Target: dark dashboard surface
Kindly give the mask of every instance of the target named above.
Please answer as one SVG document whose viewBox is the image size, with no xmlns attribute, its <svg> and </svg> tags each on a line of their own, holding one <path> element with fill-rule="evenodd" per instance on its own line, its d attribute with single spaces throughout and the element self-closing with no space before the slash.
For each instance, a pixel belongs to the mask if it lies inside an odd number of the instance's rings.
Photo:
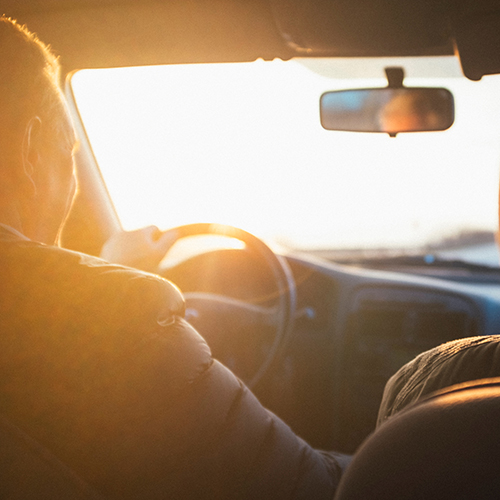
<svg viewBox="0 0 500 500">
<path fill-rule="evenodd" d="M 447 341 L 462 337 L 500 332 L 500 284 L 490 282 L 466 283 L 431 278 L 414 274 L 370 270 L 340 265 L 305 255 L 287 256 L 297 287 L 297 305 L 292 339 L 276 368 L 254 391 L 264 404 L 279 415 L 300 435 L 316 447 L 352 452 L 374 428 L 380 401 L 385 383 L 400 367 L 419 353 Z M 262 265 L 243 250 L 223 250 L 206 253 L 188 260 L 169 270 L 166 275 L 184 291 L 209 291 L 253 302 L 272 297 L 272 283 Z M 233 336 L 224 331 L 224 345 L 242 343 L 242 335 L 248 336 L 236 356 L 255 356 L 255 352 L 265 350 L 268 332 L 264 328 L 257 331 L 248 330 Z M 220 350 L 222 361 L 231 364 L 231 358 L 226 351 Z M 218 352 L 209 339 L 218 332 L 207 332 L 207 338 L 217 358 Z M 237 332 L 237 317 L 228 329 Z M 232 367 L 238 372 L 238 365 Z"/>
</svg>

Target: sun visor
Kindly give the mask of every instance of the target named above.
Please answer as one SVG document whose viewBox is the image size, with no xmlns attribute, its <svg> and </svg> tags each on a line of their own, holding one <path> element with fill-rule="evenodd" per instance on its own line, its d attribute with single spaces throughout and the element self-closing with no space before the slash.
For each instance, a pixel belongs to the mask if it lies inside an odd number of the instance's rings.
<svg viewBox="0 0 500 500">
<path fill-rule="evenodd" d="M 447 22 L 447 15 L 444 2 L 433 0 L 422 0 L 411 2 L 396 0 L 270 0 L 275 21 L 282 36 L 291 48 L 304 55 L 333 56 L 382 56 L 441 55 L 453 53 L 453 49 L 448 37 Z"/>
<path fill-rule="evenodd" d="M 480 13 L 468 13 L 461 16 L 457 21 L 454 26 L 456 46 L 464 74 L 468 78 L 472 80 L 480 80 L 484 75 L 500 73 L 500 10 L 494 11 L 488 11 Z"/>
</svg>

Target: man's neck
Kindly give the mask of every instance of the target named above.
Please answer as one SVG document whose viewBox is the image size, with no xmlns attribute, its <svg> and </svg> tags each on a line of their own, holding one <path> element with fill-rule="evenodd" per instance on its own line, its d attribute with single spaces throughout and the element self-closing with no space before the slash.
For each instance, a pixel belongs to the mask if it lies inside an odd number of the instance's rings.
<svg viewBox="0 0 500 500">
<path fill-rule="evenodd" d="M 1 201 L 1 193 L 0 195 L 0 223 L 13 229 L 32 241 L 42 242 L 43 243 L 54 244 L 53 236 L 49 238 L 50 230 L 45 223 L 44 214 L 41 210 L 34 202 L 30 202 L 22 199 L 10 201 L 5 199 Z"/>
<path fill-rule="evenodd" d="M 6 224 L 0 223 L 0 234 L 3 233 L 7 233 L 14 236 L 18 239 L 26 240 L 27 241 L 31 241 L 26 236 L 11 226 L 10 226 Z"/>
<path fill-rule="evenodd" d="M 22 234 L 25 233 L 23 225 L 20 211 L 15 203 L 7 203 L 4 197 L 4 201 L 0 203 L 0 224 L 9 227 L 18 232 Z"/>
</svg>

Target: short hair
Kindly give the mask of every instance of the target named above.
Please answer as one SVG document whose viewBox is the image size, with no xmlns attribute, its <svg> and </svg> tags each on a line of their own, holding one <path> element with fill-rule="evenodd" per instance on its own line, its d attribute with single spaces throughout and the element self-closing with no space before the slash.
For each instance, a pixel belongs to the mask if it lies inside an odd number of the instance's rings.
<svg viewBox="0 0 500 500">
<path fill-rule="evenodd" d="M 0 19 L 0 143 L 2 149 L 0 153 L 2 157 L 8 149 L 13 147 L 12 142 L 7 144 L 5 134 L 9 135 L 9 142 L 14 137 L 23 135 L 29 120 L 34 117 L 38 116 L 55 132 L 61 132 L 61 113 L 64 113 L 64 100 L 60 86 L 60 68 L 57 57 L 52 53 L 49 47 L 42 42 L 24 26 L 3 15 Z"/>
</svg>

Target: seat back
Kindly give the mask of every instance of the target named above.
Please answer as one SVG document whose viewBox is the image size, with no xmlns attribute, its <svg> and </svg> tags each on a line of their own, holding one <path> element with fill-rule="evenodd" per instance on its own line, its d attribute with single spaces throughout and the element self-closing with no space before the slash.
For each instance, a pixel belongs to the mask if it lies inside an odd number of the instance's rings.
<svg viewBox="0 0 500 500">
<path fill-rule="evenodd" d="M 372 434 L 359 449 L 343 477 L 335 498 L 339 500 L 356 499 L 370 500 L 375 499 L 500 499 L 500 377 L 465 383 L 448 388 L 418 402 L 389 419 Z"/>
<path fill-rule="evenodd" d="M 9 500 L 60 499 L 64 498 L 77 500 L 102 499 L 100 495 L 96 492 L 73 471 L 52 454 L 49 450 L 33 439 L 3 416 L 0 416 L 0 498 L 8 498 Z"/>
</svg>

